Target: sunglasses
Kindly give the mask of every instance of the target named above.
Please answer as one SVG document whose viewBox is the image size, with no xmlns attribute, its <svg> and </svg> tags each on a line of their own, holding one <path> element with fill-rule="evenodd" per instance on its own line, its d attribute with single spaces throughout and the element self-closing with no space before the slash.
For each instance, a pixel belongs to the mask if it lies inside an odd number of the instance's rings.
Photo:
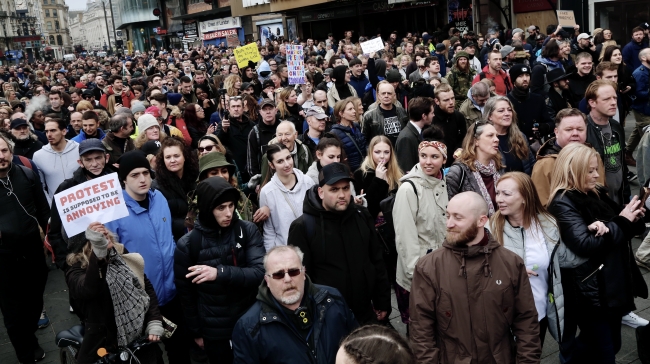
<svg viewBox="0 0 650 364">
<path fill-rule="evenodd" d="M 286 271 L 283 270 L 270 274 L 265 275 L 271 277 L 274 279 L 279 280 L 284 278 L 287 273 L 290 277 L 294 277 L 300 274 L 303 270 L 302 268 L 293 268 Z"/>
<path fill-rule="evenodd" d="M 167 86 L 174 86 L 174 83 L 168 83 Z"/>
<path fill-rule="evenodd" d="M 208 145 L 210 146 L 202 147 L 198 147 L 198 149 L 199 153 L 203 153 L 205 151 L 210 152 L 218 145 Z"/>
</svg>

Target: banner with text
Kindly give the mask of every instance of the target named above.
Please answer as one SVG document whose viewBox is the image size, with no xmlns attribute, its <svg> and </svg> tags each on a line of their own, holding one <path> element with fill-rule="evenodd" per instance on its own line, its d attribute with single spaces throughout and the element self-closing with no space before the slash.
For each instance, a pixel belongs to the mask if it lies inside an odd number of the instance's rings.
<svg viewBox="0 0 650 364">
<path fill-rule="evenodd" d="M 208 33 L 204 33 L 203 36 L 203 40 L 208 40 L 220 38 L 226 38 L 231 35 L 233 35 L 237 36 L 237 29 L 227 29 L 229 30 L 214 31 L 216 32 Z"/>
<path fill-rule="evenodd" d="M 305 82 L 305 75 L 304 62 L 303 57 L 304 57 L 302 45 L 286 45 L 286 55 L 288 73 L 289 85 L 304 84 Z"/>
<path fill-rule="evenodd" d="M 258 62 L 261 58 L 260 54 L 257 47 L 257 43 L 252 43 L 235 49 L 234 50 L 234 54 L 239 67 L 240 68 L 247 66 L 249 61 Z"/>
<path fill-rule="evenodd" d="M 456 28 L 461 32 L 466 31 L 473 31 L 472 8 L 472 0 L 448 0 L 449 24 L 454 23 Z"/>
<path fill-rule="evenodd" d="M 120 185 L 117 172 L 108 175 L 96 178 L 58 193 L 54 197 L 57 209 L 61 218 L 62 223 L 68 236 L 73 236 L 85 231 L 92 222 L 98 222 L 105 223 L 116 220 L 129 215 L 125 202 L 122 189 Z"/>
<path fill-rule="evenodd" d="M 381 37 L 377 37 L 375 38 L 365 42 L 360 43 L 360 45 L 364 54 L 368 54 L 379 51 L 383 49 L 384 49 L 384 43 Z"/>
</svg>

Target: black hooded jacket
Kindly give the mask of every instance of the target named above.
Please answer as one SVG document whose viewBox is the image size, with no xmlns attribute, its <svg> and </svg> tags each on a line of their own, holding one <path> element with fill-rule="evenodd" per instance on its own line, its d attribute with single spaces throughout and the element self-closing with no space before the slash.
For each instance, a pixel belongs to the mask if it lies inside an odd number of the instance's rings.
<svg viewBox="0 0 650 364">
<path fill-rule="evenodd" d="M 39 141 L 36 135 L 30 133 L 29 137 L 25 140 L 17 140 L 14 147 L 14 154 L 19 155 L 25 157 L 29 159 L 33 159 L 34 153 L 42 148 L 43 144 Z"/>
<path fill-rule="evenodd" d="M 168 203 L 172 218 L 172 232 L 175 241 L 178 241 L 186 232 L 185 217 L 186 219 L 189 207 L 187 194 L 195 189 L 195 181 L 198 175 L 196 172 L 192 173 L 186 170 L 181 180 L 174 175 L 173 177 L 168 179 L 164 184 L 160 182 L 161 176 L 152 182 L 151 188 L 158 190 L 164 195 Z"/>
<path fill-rule="evenodd" d="M 299 247 L 304 253 L 303 263 L 314 283 L 333 287 L 339 290 L 360 323 L 372 321 L 375 315 L 372 308 L 390 313 L 390 287 L 382 255 L 379 239 L 374 228 L 374 220 L 366 209 L 351 202 L 344 212 L 334 212 L 325 210 L 322 205 L 322 201 L 318 195 L 318 185 L 307 191 L 303 206 L 303 215 L 292 223 L 289 231 L 288 244 Z"/>
<path fill-rule="evenodd" d="M 221 177 L 211 177 L 199 183 L 197 187 L 197 198 L 200 212 L 193 231 L 182 237 L 178 242 L 175 250 L 174 263 L 175 283 L 182 304 L 184 317 L 193 337 L 214 340 L 230 339 L 234 327 L 237 321 L 255 301 L 256 293 L 264 275 L 263 260 L 265 253 L 262 237 L 255 224 L 237 219 L 237 214 L 233 213 L 229 227 L 220 227 L 214 217 L 212 211 L 217 205 L 227 201 L 237 201 L 240 193 Z M 184 276 L 189 273 L 188 268 L 195 265 L 206 265 L 217 269 L 217 276 L 215 280 L 199 284 L 192 283 L 192 279 L 188 279 Z M 192 236 L 199 233 L 200 245 L 193 257 Z"/>
</svg>

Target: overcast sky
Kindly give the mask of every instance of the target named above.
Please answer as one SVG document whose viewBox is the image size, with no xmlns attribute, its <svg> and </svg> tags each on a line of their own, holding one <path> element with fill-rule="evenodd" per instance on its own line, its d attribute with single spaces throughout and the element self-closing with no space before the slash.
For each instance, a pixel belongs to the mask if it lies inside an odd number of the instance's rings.
<svg viewBox="0 0 650 364">
<path fill-rule="evenodd" d="M 65 0 L 66 4 L 69 6 L 69 10 L 71 11 L 78 10 L 84 10 L 86 7 L 86 0 Z"/>
</svg>

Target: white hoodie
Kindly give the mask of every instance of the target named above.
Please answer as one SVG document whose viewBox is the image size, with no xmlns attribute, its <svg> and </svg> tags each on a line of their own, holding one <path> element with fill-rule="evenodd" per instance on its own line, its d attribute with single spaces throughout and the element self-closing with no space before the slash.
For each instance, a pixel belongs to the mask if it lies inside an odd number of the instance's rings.
<svg viewBox="0 0 650 364">
<path fill-rule="evenodd" d="M 38 166 L 40 172 L 40 176 L 44 191 L 50 205 L 51 205 L 55 192 L 59 186 L 64 180 L 72 177 L 74 172 L 79 168 L 77 161 L 79 160 L 78 143 L 72 140 L 68 140 L 63 152 L 57 152 L 53 150 L 50 144 L 44 146 L 34 154 L 33 159 L 34 163 Z"/>
<path fill-rule="evenodd" d="M 288 190 L 279 179 L 275 173 L 270 181 L 260 190 L 260 207 L 268 206 L 270 210 L 270 217 L 264 223 L 264 243 L 266 251 L 277 245 L 286 245 L 287 243 L 290 225 L 296 219 L 302 215 L 303 207 L 303 203 L 307 190 L 315 184 L 313 180 L 305 175 L 299 170 L 295 168 L 293 169 L 298 181 L 292 190 Z"/>
</svg>

